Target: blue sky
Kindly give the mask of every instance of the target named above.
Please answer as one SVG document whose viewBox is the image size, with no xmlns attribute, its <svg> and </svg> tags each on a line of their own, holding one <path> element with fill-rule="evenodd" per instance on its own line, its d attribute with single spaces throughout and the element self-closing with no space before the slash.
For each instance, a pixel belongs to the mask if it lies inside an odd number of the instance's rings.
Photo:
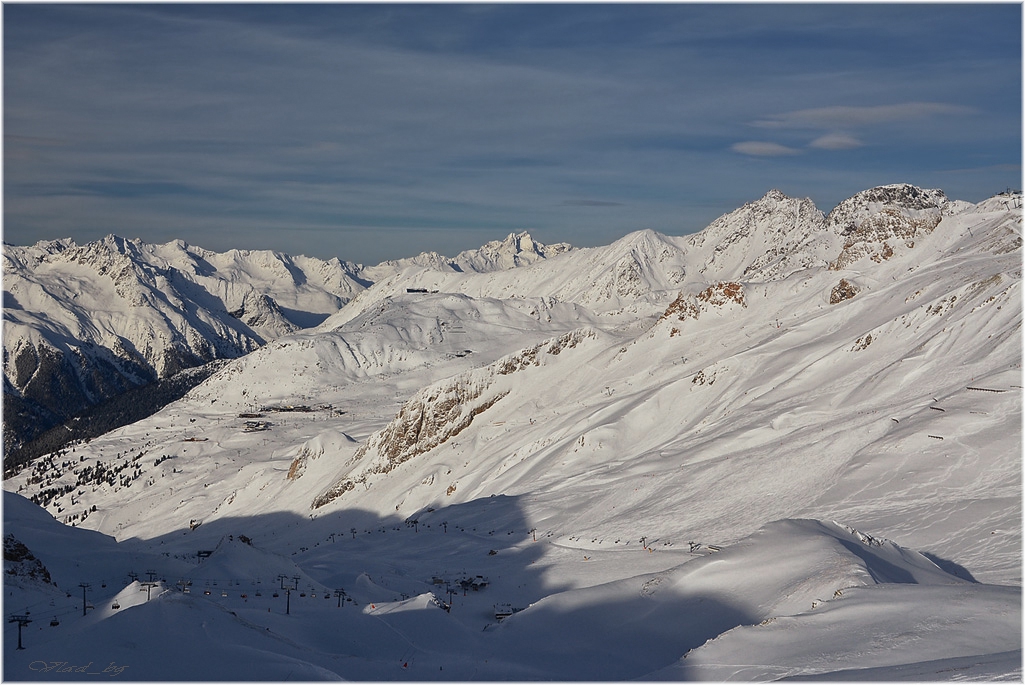
<svg viewBox="0 0 1025 685">
<path fill-rule="evenodd" d="M 824 212 L 858 190 L 906 181 L 974 202 L 1021 183 L 1022 9 L 1020 4 L 415 4 L 297 5 L 11 4 L 4 4 L 4 240 L 18 245 L 63 236 L 86 242 L 112 233 L 158 243 L 178 238 L 209 249 L 273 249 L 371 264 L 432 249 L 450 255 L 523 229 L 543 241 L 601 246 L 642 227 L 682 236 L 772 189 L 813 200 Z"/>
</svg>

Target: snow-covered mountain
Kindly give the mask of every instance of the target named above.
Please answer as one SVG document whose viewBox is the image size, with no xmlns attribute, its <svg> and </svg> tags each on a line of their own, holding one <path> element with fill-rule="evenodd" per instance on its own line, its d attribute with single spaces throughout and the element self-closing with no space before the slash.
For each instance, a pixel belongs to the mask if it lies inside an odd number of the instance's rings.
<svg viewBox="0 0 1025 685">
<path fill-rule="evenodd" d="M 370 268 L 336 259 L 323 260 L 268 251 L 233 250 L 220 254 L 176 241 L 159 246 L 113 236 L 81 246 L 68 239 L 42 242 L 28 248 L 4 244 L 4 337 L 5 441 L 8 451 L 42 429 L 76 415 L 92 405 L 138 386 L 214 360 L 237 358 L 278 337 L 320 324 L 378 278 L 402 271 L 415 263 L 446 271 L 469 270 L 483 272 L 528 264 L 571 249 L 566 245 L 545 246 L 521 232 L 450 259 L 431 253 Z"/>
<path fill-rule="evenodd" d="M 470 272 L 483 273 L 510 269 L 528 265 L 573 250 L 572 246 L 566 243 L 547 245 L 535 240 L 526 232 L 510 234 L 502 241 L 491 241 L 479 248 L 461 252 L 452 259 L 434 252 L 425 252 L 414 257 L 397 260 L 388 260 L 374 267 L 363 268 L 362 274 L 373 282 L 410 268 L 425 267 L 440 271 L 464 273 Z"/>
<path fill-rule="evenodd" d="M 61 591 L 89 581 L 98 609 L 83 618 L 76 602 L 24 578 L 8 607 L 62 615 L 59 626 L 30 632 L 30 649 L 5 655 L 6 671 L 26 675 L 52 644 L 67 645 L 69 663 L 87 662 L 98 649 L 138 678 L 430 680 L 813 679 L 1021 679 L 1021 637 L 1021 195 L 998 197 L 976 204 L 948 200 L 941 192 L 900 185 L 869 189 L 824 215 L 810 202 L 770 192 L 687 238 L 640 230 L 607 247 L 575 249 L 511 269 L 484 272 L 411 262 L 378 279 L 318 326 L 281 337 L 227 364 L 180 400 L 147 419 L 41 459 L 5 483 L 6 527 L 47 570 Z M 106 566 L 74 567 L 75 550 L 91 546 L 102 532 Z M 149 602 L 126 573 L 144 563 L 154 571 L 159 590 Z M 24 497 L 44 506 L 58 521 L 45 521 Z M 189 635 L 169 647 L 166 631 Z"/>
<path fill-rule="evenodd" d="M 322 329 L 339 326 L 356 316 L 412 289 L 433 292 L 455 292 L 477 298 L 518 299 L 543 299 L 549 303 L 573 303 L 610 322 L 617 321 L 629 326 L 654 315 L 673 297 L 685 279 L 684 240 L 667 236 L 651 230 L 642 230 L 627 235 L 609 246 L 594 248 L 575 248 L 519 268 L 481 273 L 439 270 L 431 267 L 412 267 L 377 281 L 322 325 Z"/>
</svg>

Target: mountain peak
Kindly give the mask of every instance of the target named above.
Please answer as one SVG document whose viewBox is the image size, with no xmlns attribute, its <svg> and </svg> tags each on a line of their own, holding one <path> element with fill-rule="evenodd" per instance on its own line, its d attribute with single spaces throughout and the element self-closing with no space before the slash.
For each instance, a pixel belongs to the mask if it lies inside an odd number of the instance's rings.
<svg viewBox="0 0 1025 685">
<path fill-rule="evenodd" d="M 860 192 L 839 203 L 826 217 L 826 227 L 840 234 L 846 234 L 854 231 L 861 222 L 870 215 L 876 214 L 885 208 L 909 215 L 925 213 L 938 213 L 950 202 L 943 191 L 938 189 L 923 189 L 907 183 L 901 183 L 874 187 Z"/>
<path fill-rule="evenodd" d="M 877 262 L 889 259 L 900 245 L 913 249 L 917 237 L 929 233 L 939 224 L 943 210 L 951 203 L 942 190 L 921 188 L 904 183 L 880 186 L 860 192 L 837 205 L 826 218 L 826 228 L 845 240 L 841 253 L 829 266 L 834 269 L 842 269 L 865 257 L 869 257 Z"/>
<path fill-rule="evenodd" d="M 699 272 L 718 279 L 750 278 L 757 274 L 763 277 L 778 277 L 820 261 L 817 257 L 802 252 L 802 247 L 821 230 L 824 217 L 811 200 L 791 198 L 775 188 L 762 197 L 720 217 L 692 238 L 689 252 L 702 254 L 704 264 L 700 267 Z"/>
<path fill-rule="evenodd" d="M 768 191 L 761 199 L 763 201 L 771 201 L 780 202 L 785 201 L 791 199 L 781 191 L 775 188 Z"/>
<path fill-rule="evenodd" d="M 526 231 L 510 233 L 501 241 L 491 241 L 477 249 L 464 251 L 448 261 L 450 266 L 458 270 L 480 272 L 510 269 L 531 264 L 539 260 L 548 258 L 573 249 L 568 243 L 561 243 L 546 245 L 536 240 Z"/>
</svg>

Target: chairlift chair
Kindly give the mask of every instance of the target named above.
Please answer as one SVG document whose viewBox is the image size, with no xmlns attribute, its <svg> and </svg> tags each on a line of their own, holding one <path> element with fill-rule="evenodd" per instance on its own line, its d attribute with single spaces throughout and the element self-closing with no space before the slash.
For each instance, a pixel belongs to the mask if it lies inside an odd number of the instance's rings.
<svg viewBox="0 0 1025 685">
<path fill-rule="evenodd" d="M 50 626 L 53 627 L 59 626 L 59 620 L 55 617 L 50 621 Z"/>
<path fill-rule="evenodd" d="M 117 610 L 121 608 L 120 604 L 115 600 L 113 603 L 111 608 L 114 610 Z"/>
</svg>

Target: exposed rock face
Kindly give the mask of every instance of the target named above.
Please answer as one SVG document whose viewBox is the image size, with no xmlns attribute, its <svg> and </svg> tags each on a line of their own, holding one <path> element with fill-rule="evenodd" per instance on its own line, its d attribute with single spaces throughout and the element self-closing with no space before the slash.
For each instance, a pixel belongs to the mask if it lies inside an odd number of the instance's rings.
<svg viewBox="0 0 1025 685">
<path fill-rule="evenodd" d="M 730 303 L 734 303 L 746 307 L 746 300 L 743 287 L 740 283 L 734 282 L 721 282 L 710 286 L 698 294 L 697 298 L 714 306 L 721 307 Z"/>
<path fill-rule="evenodd" d="M 541 260 L 553 257 L 573 249 L 568 243 L 559 243 L 547 245 L 535 240 L 526 232 L 511 234 L 501 241 L 492 241 L 475 250 L 461 252 L 449 262 L 462 271 L 484 272 L 509 269 L 529 265 Z"/>
<path fill-rule="evenodd" d="M 703 312 L 707 312 L 712 308 L 720 309 L 735 305 L 746 308 L 747 304 L 743 285 L 733 281 L 712 284 L 696 295 L 681 293 L 667 308 L 657 322 L 672 318 L 679 321 L 697 320 Z"/>
<path fill-rule="evenodd" d="M 457 379 L 450 384 L 422 391 L 404 405 L 386 428 L 375 434 L 357 449 L 350 462 L 356 463 L 371 455 L 373 463 L 356 476 L 343 478 L 313 502 L 312 508 L 319 508 L 360 484 L 366 484 L 370 475 L 387 473 L 401 464 L 446 442 L 467 428 L 476 416 L 486 411 L 509 392 L 487 393 L 488 387 Z"/>
<path fill-rule="evenodd" d="M 830 296 L 830 304 L 835 304 L 852 298 L 857 295 L 860 290 L 853 284 L 846 279 L 841 279 L 839 283 L 832 289 Z"/>
<path fill-rule="evenodd" d="M 387 473 L 402 464 L 447 442 L 469 427 L 475 418 L 492 407 L 510 392 L 497 380 L 529 367 L 542 365 L 545 356 L 555 356 L 596 335 L 591 329 L 580 329 L 541 343 L 499 360 L 490 365 L 425 388 L 404 404 L 393 420 L 382 430 L 374 434 L 357 450 L 349 461 L 350 465 L 364 464 L 358 473 L 351 473 L 341 478 L 312 502 L 311 508 L 316 509 L 328 504 L 358 485 L 369 488 L 368 477 Z"/>
<path fill-rule="evenodd" d="M 922 189 L 909 184 L 893 184 L 873 188 L 860 192 L 838 204 L 826 217 L 825 228 L 841 235 L 845 235 L 855 230 L 866 217 L 887 207 L 902 210 L 909 214 L 916 212 L 937 213 L 949 204 L 949 200 L 941 189 Z"/>
<path fill-rule="evenodd" d="M 589 329 L 579 329 L 520 351 L 496 362 L 490 368 L 500 375 L 507 375 L 531 366 L 541 366 L 544 355 L 557 356 L 565 350 L 574 348 L 586 339 L 595 337 L 595 333 Z"/>
<path fill-rule="evenodd" d="M 271 298 L 265 294 L 250 290 L 243 299 L 242 306 L 235 310 L 229 312 L 230 315 L 240 320 L 249 327 L 255 330 L 270 326 L 276 326 L 282 335 L 294 332 L 301 329 L 286 318 L 277 303 Z"/>
<path fill-rule="evenodd" d="M 302 476 L 305 471 L 308 459 L 313 455 L 304 448 L 292 461 L 286 478 L 291 481 L 297 480 Z"/>
<path fill-rule="evenodd" d="M 861 351 L 867 348 L 873 341 L 873 337 L 871 333 L 865 335 L 858 338 L 855 343 L 852 347 L 851 350 L 856 352 Z"/>
<path fill-rule="evenodd" d="M 899 247 L 914 248 L 914 238 L 931 232 L 941 220 L 943 211 L 949 202 L 941 190 L 924 190 L 905 183 L 866 190 L 840 203 L 826 218 L 826 228 L 844 239 L 839 255 L 829 263 L 829 268 L 839 271 L 864 258 L 880 262 L 891 258 Z"/>
<path fill-rule="evenodd" d="M 689 319 L 695 320 L 700 316 L 701 308 L 694 296 L 680 293 L 677 297 L 667 308 L 659 319 L 659 322 L 667 319 L 674 318 L 680 321 L 684 321 Z"/>
<path fill-rule="evenodd" d="M 4 573 L 7 581 L 18 579 L 31 581 L 50 585 L 54 584 L 49 572 L 39 559 L 35 557 L 25 545 L 11 534 L 7 534 L 4 538 Z"/>
<path fill-rule="evenodd" d="M 811 200 L 790 198 L 778 190 L 771 190 L 761 198 L 721 217 L 691 239 L 688 254 L 699 254 L 705 259 L 699 273 L 725 279 L 766 280 L 784 277 L 800 269 L 823 264 L 824 260 L 810 244 L 822 232 L 824 217 Z"/>
</svg>

